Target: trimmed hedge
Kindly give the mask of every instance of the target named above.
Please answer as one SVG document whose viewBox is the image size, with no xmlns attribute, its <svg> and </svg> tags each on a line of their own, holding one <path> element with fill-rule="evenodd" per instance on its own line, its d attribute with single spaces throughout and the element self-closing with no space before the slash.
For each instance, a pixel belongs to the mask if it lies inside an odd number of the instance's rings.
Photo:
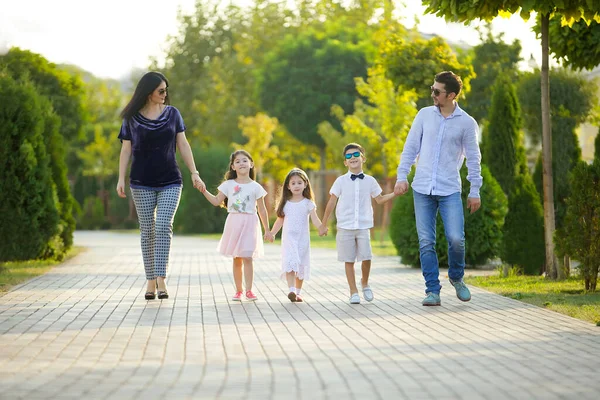
<svg viewBox="0 0 600 400">
<path fill-rule="evenodd" d="M 543 208 L 536 188 L 530 175 L 524 174 L 515 177 L 513 189 L 509 197 L 509 207 L 504 226 L 502 259 L 506 263 L 519 266 L 526 275 L 539 275 L 543 271 L 545 259 Z"/>
<path fill-rule="evenodd" d="M 9 99 L 0 110 L 0 221 L 0 261 L 36 259 L 37 258 L 59 258 L 64 252 L 64 244 L 60 236 L 61 230 L 59 223 L 59 204 L 50 166 L 50 158 L 44 142 L 45 118 L 50 111 L 48 102 L 43 100 L 29 81 L 16 81 L 5 72 L 0 72 L 0 98 Z"/>
<path fill-rule="evenodd" d="M 462 186 L 462 196 L 465 209 L 466 265 L 472 267 L 484 264 L 489 260 L 497 257 L 501 254 L 502 236 L 502 229 L 507 211 L 507 199 L 498 182 L 494 179 L 486 166 L 482 164 L 482 174 L 484 183 L 480 192 L 482 204 L 480 210 L 471 215 L 466 208 L 466 201 L 471 184 L 466 180 L 467 170 L 466 166 L 461 169 Z M 395 199 L 391 214 L 390 228 L 389 230 L 391 239 L 403 263 L 415 267 L 420 267 L 419 245 L 416 227 L 412 189 L 406 194 Z M 436 234 L 436 248 L 440 266 L 448 265 L 447 244 L 441 219 L 438 214 Z M 409 176 L 409 181 L 413 181 L 414 169 Z"/>
</svg>

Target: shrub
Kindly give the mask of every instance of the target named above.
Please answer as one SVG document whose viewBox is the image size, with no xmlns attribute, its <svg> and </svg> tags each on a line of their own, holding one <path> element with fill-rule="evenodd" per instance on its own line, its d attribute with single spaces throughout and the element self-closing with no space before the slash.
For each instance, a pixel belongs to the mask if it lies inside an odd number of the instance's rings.
<svg viewBox="0 0 600 400">
<path fill-rule="evenodd" d="M 545 258 L 543 209 L 536 188 L 529 174 L 515 176 L 514 185 L 508 200 L 508 213 L 505 219 L 503 234 L 503 249 L 501 258 L 504 262 L 519 266 L 526 275 L 539 275 L 543 269 Z"/>
<path fill-rule="evenodd" d="M 102 199 L 96 196 L 88 196 L 85 200 L 80 218 L 77 224 L 80 229 L 89 230 L 103 229 L 106 225 L 105 212 Z"/>
<path fill-rule="evenodd" d="M 589 165 L 582 161 L 573 169 L 570 177 L 571 195 L 567 200 L 567 209 L 563 226 L 555 234 L 555 239 L 559 250 L 571 256 L 581 262 L 580 270 L 584 281 L 585 289 L 589 291 L 595 291 L 600 264 L 600 160 L 596 160 L 593 165 Z"/>
<path fill-rule="evenodd" d="M 498 183 L 493 177 L 486 166 L 482 164 L 482 175 L 484 182 L 480 192 L 482 204 L 480 210 L 472 214 L 465 208 L 466 265 L 471 266 L 481 265 L 500 255 L 502 239 L 502 229 L 507 211 L 507 199 Z M 390 224 L 390 237 L 403 263 L 415 267 L 420 267 L 418 238 L 416 227 L 412 189 L 406 195 L 396 198 L 392 210 Z M 447 265 L 447 243 L 439 214 L 438 216 L 436 234 L 436 248 L 440 266 Z M 461 169 L 463 203 L 465 207 L 469 191 L 470 183 L 466 180 L 467 168 Z M 409 176 L 409 182 L 414 176 L 414 170 Z"/>
<path fill-rule="evenodd" d="M 514 85 L 510 82 L 510 78 L 500 75 L 493 86 L 492 105 L 489 114 L 490 120 L 486 134 L 485 149 L 484 153 L 486 157 L 484 161 L 506 194 L 510 193 L 520 164 L 524 164 L 524 152 L 521 145 L 520 128 L 521 123 L 520 108 Z"/>
<path fill-rule="evenodd" d="M 0 98 L 11 100 L 4 102 L 0 116 L 0 221 L 0 261 L 21 260 L 40 258 L 60 257 L 64 246 L 60 237 L 58 200 L 50 169 L 50 158 L 47 153 L 43 135 L 45 127 L 44 114 L 49 111 L 43 108 L 49 106 L 40 97 L 33 85 L 26 81 L 16 81 L 4 72 L 0 72 Z"/>
</svg>

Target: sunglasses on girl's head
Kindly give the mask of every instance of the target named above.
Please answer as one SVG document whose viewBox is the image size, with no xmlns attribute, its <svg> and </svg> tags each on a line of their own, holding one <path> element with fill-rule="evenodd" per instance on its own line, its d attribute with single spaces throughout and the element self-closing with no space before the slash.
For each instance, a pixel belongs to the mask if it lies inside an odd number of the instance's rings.
<svg viewBox="0 0 600 400">
<path fill-rule="evenodd" d="M 361 153 L 357 151 L 357 152 L 345 154 L 345 159 L 352 159 L 350 158 L 355 157 L 357 158 L 361 156 Z"/>
<path fill-rule="evenodd" d="M 159 89 L 158 92 L 159 95 L 164 95 L 162 94 L 168 93 L 168 88 L 163 88 L 165 89 Z"/>
<path fill-rule="evenodd" d="M 432 86 L 431 85 L 430 89 L 433 94 L 437 97 L 438 96 L 442 93 L 447 93 L 446 91 L 442 91 Z"/>
</svg>

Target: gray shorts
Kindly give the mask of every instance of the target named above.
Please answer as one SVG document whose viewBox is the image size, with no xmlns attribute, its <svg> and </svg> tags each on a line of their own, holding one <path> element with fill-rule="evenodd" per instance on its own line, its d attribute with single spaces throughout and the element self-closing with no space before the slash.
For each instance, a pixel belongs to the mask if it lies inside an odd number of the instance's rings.
<svg viewBox="0 0 600 400">
<path fill-rule="evenodd" d="M 372 259 L 372 255 L 370 239 L 370 229 L 357 229 L 351 230 L 338 228 L 336 238 L 336 242 L 338 254 L 338 261 L 343 262 L 359 262 Z"/>
</svg>

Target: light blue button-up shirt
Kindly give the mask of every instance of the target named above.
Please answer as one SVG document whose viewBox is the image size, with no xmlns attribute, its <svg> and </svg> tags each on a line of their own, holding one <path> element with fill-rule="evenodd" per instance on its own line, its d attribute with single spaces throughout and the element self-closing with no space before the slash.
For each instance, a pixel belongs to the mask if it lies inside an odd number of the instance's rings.
<svg viewBox="0 0 600 400">
<path fill-rule="evenodd" d="M 421 109 L 415 117 L 404 146 L 397 172 L 397 182 L 405 181 L 412 165 L 417 162 L 416 174 L 411 186 L 416 191 L 422 194 L 445 196 L 461 191 L 460 169 L 463 164 L 465 157 L 468 171 L 467 178 L 471 185 L 469 197 L 479 198 L 479 191 L 483 182 L 480 164 L 481 156 L 477 138 L 478 128 L 477 122 L 456 104 L 455 111 L 445 119 L 437 106 L 431 106 Z"/>
</svg>

